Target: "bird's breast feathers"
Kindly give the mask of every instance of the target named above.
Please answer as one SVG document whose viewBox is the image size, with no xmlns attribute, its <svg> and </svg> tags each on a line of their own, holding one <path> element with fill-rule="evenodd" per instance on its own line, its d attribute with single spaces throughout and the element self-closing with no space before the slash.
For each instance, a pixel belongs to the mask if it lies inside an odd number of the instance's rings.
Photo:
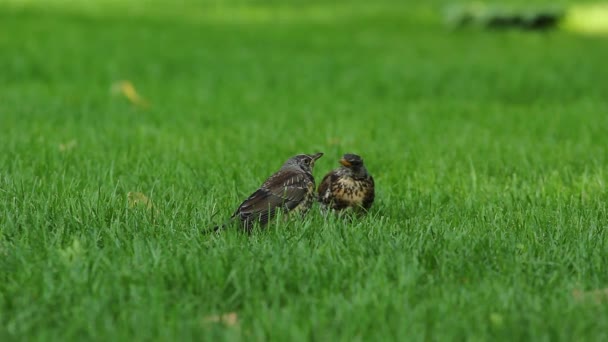
<svg viewBox="0 0 608 342">
<path fill-rule="evenodd" d="M 355 205 L 361 205 L 365 199 L 369 186 L 365 181 L 356 180 L 352 178 L 348 177 L 339 177 L 332 185 L 332 191 L 335 197 L 336 197 L 343 201 L 349 202 Z"/>
</svg>

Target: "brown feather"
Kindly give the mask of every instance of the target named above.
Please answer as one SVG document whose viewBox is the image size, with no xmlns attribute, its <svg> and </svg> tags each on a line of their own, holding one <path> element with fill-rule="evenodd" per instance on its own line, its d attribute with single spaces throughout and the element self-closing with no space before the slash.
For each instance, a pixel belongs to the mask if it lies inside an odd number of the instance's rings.
<svg viewBox="0 0 608 342">
<path fill-rule="evenodd" d="M 305 173 L 292 170 L 281 170 L 265 181 L 263 185 L 241 204 L 233 215 L 243 221 L 244 225 L 247 230 L 251 229 L 254 223 L 258 222 L 262 225 L 267 224 L 276 214 L 280 210 L 288 212 L 297 207 L 301 202 L 305 200 L 309 190 L 309 184 L 312 183 L 314 188 L 314 181 L 311 175 Z"/>
<path fill-rule="evenodd" d="M 348 167 L 341 167 L 326 174 L 318 188 L 317 197 L 323 209 L 330 209 L 338 211 L 350 208 L 357 209 L 369 210 L 373 203 L 375 198 L 375 186 L 373 177 L 364 169 L 362 174 L 355 175 Z"/>
</svg>

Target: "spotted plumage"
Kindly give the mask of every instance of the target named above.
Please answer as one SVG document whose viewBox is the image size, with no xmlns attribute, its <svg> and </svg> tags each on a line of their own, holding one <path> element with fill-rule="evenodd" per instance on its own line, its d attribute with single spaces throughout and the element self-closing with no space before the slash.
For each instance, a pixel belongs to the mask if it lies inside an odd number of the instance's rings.
<svg viewBox="0 0 608 342">
<path fill-rule="evenodd" d="M 297 213 L 304 215 L 309 211 L 314 201 L 315 180 L 312 173 L 315 161 L 321 157 L 324 153 L 318 153 L 313 155 L 302 154 L 289 158 L 277 172 L 271 176 L 252 194 L 238 207 L 231 217 L 231 221 L 238 220 L 246 231 L 250 231 L 258 221 L 261 227 L 265 225 L 279 212 L 288 213 Z M 218 231 L 226 225 L 213 228 Z"/>
<path fill-rule="evenodd" d="M 370 209 L 374 201 L 375 195 L 375 186 L 373 177 L 368 172 L 360 156 L 353 154 L 345 154 L 339 162 L 342 166 L 329 172 L 322 180 L 318 189 L 318 199 L 324 211 L 328 209 L 339 211 L 347 209 L 353 209 L 359 212 L 365 212 Z"/>
</svg>

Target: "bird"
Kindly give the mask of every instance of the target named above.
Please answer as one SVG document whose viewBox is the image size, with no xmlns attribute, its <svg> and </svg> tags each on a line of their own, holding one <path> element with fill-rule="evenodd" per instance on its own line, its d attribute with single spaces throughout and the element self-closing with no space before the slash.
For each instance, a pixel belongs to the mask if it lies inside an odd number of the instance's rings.
<svg viewBox="0 0 608 342">
<path fill-rule="evenodd" d="M 338 161 L 342 166 L 327 173 L 322 180 L 319 186 L 317 198 L 321 205 L 321 210 L 325 212 L 332 210 L 339 212 L 349 209 L 359 213 L 364 213 L 368 211 L 374 202 L 375 196 L 375 186 L 374 179 L 367 170 L 361 157 L 355 154 L 347 153 Z"/>
<path fill-rule="evenodd" d="M 315 199 L 315 181 L 313 175 L 313 170 L 315 163 L 324 154 L 320 152 L 313 154 L 299 154 L 287 159 L 280 169 L 272 175 L 254 192 L 245 200 L 239 206 L 230 218 L 228 222 L 239 221 L 243 229 L 248 232 L 252 231 L 256 222 L 261 226 L 265 226 L 279 212 L 304 215 L 310 210 Z M 214 227 L 212 231 L 218 231 L 230 223 Z"/>
</svg>

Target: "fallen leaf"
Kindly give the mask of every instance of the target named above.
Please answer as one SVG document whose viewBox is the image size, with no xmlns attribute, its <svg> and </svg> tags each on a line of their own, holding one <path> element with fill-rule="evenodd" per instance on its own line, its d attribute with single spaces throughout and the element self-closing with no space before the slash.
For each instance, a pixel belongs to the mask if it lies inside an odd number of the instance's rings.
<svg viewBox="0 0 608 342">
<path fill-rule="evenodd" d="M 141 192 L 129 192 L 127 195 L 129 207 L 133 208 L 137 206 L 145 206 L 147 210 L 151 210 L 154 206 L 151 200 Z"/>
<path fill-rule="evenodd" d="M 78 239 L 74 239 L 71 245 L 65 248 L 66 249 L 59 250 L 59 253 L 63 259 L 65 263 L 72 263 L 83 256 L 85 252 L 85 251 L 80 243 Z"/>
<path fill-rule="evenodd" d="M 115 93 L 120 94 L 125 97 L 133 104 L 140 107 L 148 107 L 149 105 L 148 101 L 141 97 L 135 88 L 132 82 L 127 80 L 123 80 L 114 83 L 111 88 L 112 92 Z"/>
<path fill-rule="evenodd" d="M 60 143 L 59 146 L 59 150 L 60 152 L 64 152 L 69 151 L 75 148 L 77 144 L 77 141 L 73 139 L 65 143 Z"/>
<path fill-rule="evenodd" d="M 238 324 L 238 317 L 237 313 L 233 312 L 229 312 L 231 313 L 227 313 L 218 315 L 213 315 L 207 316 L 203 318 L 203 323 L 209 324 L 212 323 L 221 323 L 227 326 L 234 326 Z"/>
<path fill-rule="evenodd" d="M 608 303 L 608 288 L 603 288 L 605 289 L 600 289 L 585 291 L 578 289 L 573 290 L 572 294 L 575 300 L 579 302 L 586 302 L 590 301 L 599 304 L 604 303 Z"/>
<path fill-rule="evenodd" d="M 503 325 L 504 321 L 504 319 L 502 315 L 498 313 L 491 313 L 489 317 L 490 321 L 494 326 L 499 327 Z"/>
<path fill-rule="evenodd" d="M 339 138 L 335 138 L 335 137 L 333 138 L 329 138 L 327 141 L 329 145 L 339 145 L 341 144 L 341 140 Z"/>
</svg>

